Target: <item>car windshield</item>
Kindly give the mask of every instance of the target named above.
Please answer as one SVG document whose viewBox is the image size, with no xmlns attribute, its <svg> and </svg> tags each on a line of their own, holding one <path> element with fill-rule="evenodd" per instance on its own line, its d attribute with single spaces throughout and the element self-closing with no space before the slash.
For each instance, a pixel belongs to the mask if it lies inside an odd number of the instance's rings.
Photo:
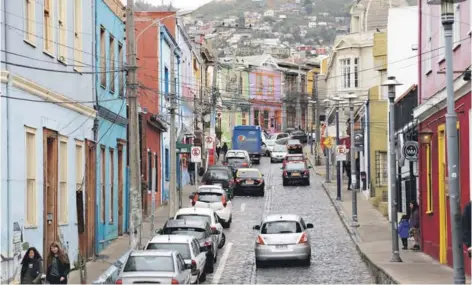
<svg viewBox="0 0 472 285">
<path fill-rule="evenodd" d="M 295 221 L 276 221 L 272 222 L 268 222 L 264 223 L 261 230 L 261 234 L 280 234 L 301 233 L 302 229 L 299 223 Z"/>
<path fill-rule="evenodd" d="M 246 156 L 245 152 L 237 151 L 232 151 L 228 152 L 226 156 L 229 157 L 246 157 Z"/>
<path fill-rule="evenodd" d="M 296 140 L 289 140 L 288 143 L 290 145 L 296 145 L 300 144 L 300 141 Z"/>
<path fill-rule="evenodd" d="M 152 271 L 163 272 L 174 272 L 174 262 L 172 257 L 168 256 L 130 256 L 128 259 L 123 271 L 126 272 Z"/>
<path fill-rule="evenodd" d="M 198 201 L 203 202 L 209 203 L 216 202 L 221 202 L 222 200 L 222 195 L 221 193 L 213 192 L 198 192 L 197 195 Z"/>
<path fill-rule="evenodd" d="M 304 157 L 300 155 L 296 155 L 298 156 L 287 156 L 287 161 L 303 161 L 304 159 Z"/>
<path fill-rule="evenodd" d="M 180 253 L 184 259 L 189 259 L 193 258 L 191 256 L 189 244 L 185 243 L 149 243 L 146 249 L 149 250 L 174 250 Z"/>
<path fill-rule="evenodd" d="M 205 237 L 205 229 L 197 228 L 184 227 L 181 227 L 177 228 L 164 228 L 163 234 L 167 235 L 171 234 L 178 235 L 187 235 L 192 236 L 198 239 L 201 239 Z"/>
<path fill-rule="evenodd" d="M 207 215 L 186 214 L 185 214 L 183 215 L 177 215 L 176 219 L 180 220 L 184 220 L 201 221 L 205 221 L 211 224 L 211 217 Z"/>
<path fill-rule="evenodd" d="M 237 177 L 242 178 L 259 178 L 260 176 L 260 172 L 257 170 L 239 170 L 237 176 Z"/>
<path fill-rule="evenodd" d="M 305 170 L 305 165 L 302 163 L 288 163 L 286 166 L 286 170 Z"/>
<path fill-rule="evenodd" d="M 286 152 L 287 148 L 286 150 L 286 146 L 282 145 L 276 145 L 273 150 L 275 152 Z"/>
<path fill-rule="evenodd" d="M 229 179 L 228 174 L 228 172 L 223 170 L 209 170 L 205 176 L 206 176 L 206 179 L 212 179 L 225 180 Z"/>
</svg>

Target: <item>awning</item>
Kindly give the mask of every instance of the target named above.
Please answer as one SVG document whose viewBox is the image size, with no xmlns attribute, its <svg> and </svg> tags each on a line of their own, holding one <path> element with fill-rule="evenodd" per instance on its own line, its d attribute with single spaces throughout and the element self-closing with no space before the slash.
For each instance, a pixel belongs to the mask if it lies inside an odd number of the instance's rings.
<svg viewBox="0 0 472 285">
<path fill-rule="evenodd" d="M 164 121 L 160 119 L 158 115 L 152 115 L 147 121 L 150 125 L 158 129 L 163 132 L 165 132 L 167 131 L 167 127 L 165 122 Z"/>
</svg>

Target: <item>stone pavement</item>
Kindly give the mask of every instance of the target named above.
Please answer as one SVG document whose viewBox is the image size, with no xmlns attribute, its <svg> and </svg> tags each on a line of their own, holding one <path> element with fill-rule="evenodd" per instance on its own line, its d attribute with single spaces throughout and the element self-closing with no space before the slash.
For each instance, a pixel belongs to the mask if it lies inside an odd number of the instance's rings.
<svg viewBox="0 0 472 285">
<path fill-rule="evenodd" d="M 87 279 L 85 283 L 105 283 L 103 282 L 96 282 L 101 280 L 104 281 L 108 278 L 113 279 L 117 272 L 115 265 L 114 267 L 115 262 L 123 257 L 129 250 L 129 235 L 120 236 L 98 255 L 94 260 L 87 263 Z M 155 230 L 161 228 L 168 219 L 168 212 L 169 210 L 168 205 L 164 205 L 157 208 L 155 214 Z M 141 245 L 144 246 L 149 238 L 155 235 L 150 230 L 150 217 L 146 217 L 142 226 L 142 232 Z M 189 195 L 195 190 L 195 186 L 185 184 L 182 195 L 183 207 L 186 207 Z M 80 284 L 80 270 L 73 270 L 69 275 L 68 284 Z"/>
<path fill-rule="evenodd" d="M 358 193 L 357 197 L 358 209 L 358 221 L 359 227 L 352 227 L 352 191 L 347 191 L 347 183 L 342 186 L 342 201 L 336 201 L 336 181 L 332 179 L 332 183 L 323 183 L 324 189 L 330 198 L 346 228 L 357 247 L 359 252 L 364 260 L 371 268 L 374 273 L 377 284 L 393 283 L 400 284 L 449 284 L 453 283 L 453 270 L 449 266 L 443 265 L 424 253 L 408 250 L 400 250 L 401 263 L 390 262 L 392 254 L 392 247 L 391 224 L 367 199 L 364 195 Z M 321 175 L 325 175 L 325 166 L 314 166 L 314 162 L 311 155 L 307 152 L 307 156 L 314 168 L 315 173 Z M 470 276 L 467 276 L 467 283 L 470 284 Z M 400 248 L 401 248 L 401 241 L 399 240 Z"/>
</svg>

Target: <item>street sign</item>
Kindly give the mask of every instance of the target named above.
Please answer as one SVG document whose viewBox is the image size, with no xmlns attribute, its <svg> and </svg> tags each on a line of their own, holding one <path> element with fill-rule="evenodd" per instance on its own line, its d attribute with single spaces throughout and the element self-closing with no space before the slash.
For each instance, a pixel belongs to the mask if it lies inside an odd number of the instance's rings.
<svg viewBox="0 0 472 285">
<path fill-rule="evenodd" d="M 403 146 L 402 151 L 403 157 L 407 160 L 412 161 L 416 161 L 418 160 L 418 156 L 419 150 L 418 142 L 414 141 L 406 141 Z"/>
<path fill-rule="evenodd" d="M 191 148 L 191 162 L 196 163 L 201 163 L 201 148 L 199 147 L 195 147 L 195 146 Z"/>
<path fill-rule="evenodd" d="M 213 149 L 213 146 L 214 140 L 212 136 L 206 136 L 205 139 L 205 148 L 208 149 Z"/>
<path fill-rule="evenodd" d="M 334 145 L 334 141 L 332 137 L 325 137 L 323 143 L 324 146 L 328 148 L 332 148 Z"/>
<path fill-rule="evenodd" d="M 337 146 L 336 147 L 336 160 L 339 161 L 346 161 L 347 159 L 347 155 L 346 155 L 349 151 L 346 147 L 346 145 L 339 145 Z"/>
</svg>

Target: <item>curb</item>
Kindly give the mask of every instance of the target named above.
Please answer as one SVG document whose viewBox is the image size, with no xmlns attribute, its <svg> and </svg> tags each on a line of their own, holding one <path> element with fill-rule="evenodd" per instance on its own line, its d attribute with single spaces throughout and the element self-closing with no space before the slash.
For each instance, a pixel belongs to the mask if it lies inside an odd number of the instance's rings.
<svg viewBox="0 0 472 285">
<path fill-rule="evenodd" d="M 126 260 L 128 256 L 132 250 L 129 250 L 124 254 L 112 265 L 101 275 L 99 276 L 97 280 L 91 282 L 91 284 L 115 284 L 115 282 L 119 275 L 121 268 L 125 263 Z"/>
</svg>

